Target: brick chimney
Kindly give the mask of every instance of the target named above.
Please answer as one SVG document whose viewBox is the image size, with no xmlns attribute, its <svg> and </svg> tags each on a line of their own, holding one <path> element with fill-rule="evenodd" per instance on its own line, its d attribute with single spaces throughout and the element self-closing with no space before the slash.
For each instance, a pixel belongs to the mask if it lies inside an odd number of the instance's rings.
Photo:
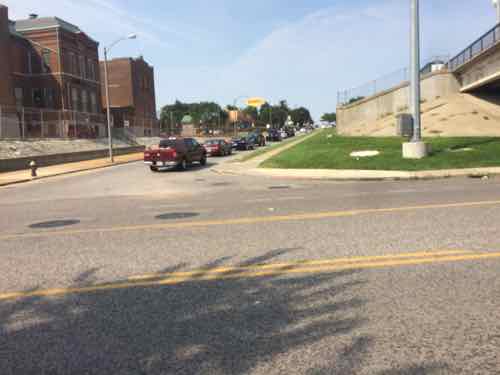
<svg viewBox="0 0 500 375">
<path fill-rule="evenodd" d="M 3 82 L 0 85 L 0 104 L 12 105 L 14 102 L 14 97 L 11 85 L 11 64 L 10 62 L 11 58 L 10 37 L 8 13 L 8 8 L 0 3 L 0 56 L 3 56 L 0 60 L 0 82 Z"/>
</svg>

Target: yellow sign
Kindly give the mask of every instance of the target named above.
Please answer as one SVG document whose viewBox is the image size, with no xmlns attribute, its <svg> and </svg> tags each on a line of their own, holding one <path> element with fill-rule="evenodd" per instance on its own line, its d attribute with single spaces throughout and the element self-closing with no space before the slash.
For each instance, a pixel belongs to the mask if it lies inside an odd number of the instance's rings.
<svg viewBox="0 0 500 375">
<path fill-rule="evenodd" d="M 254 98 L 250 98 L 246 100 L 246 103 L 248 106 L 257 108 L 260 107 L 267 102 L 265 99 L 256 97 Z"/>
</svg>

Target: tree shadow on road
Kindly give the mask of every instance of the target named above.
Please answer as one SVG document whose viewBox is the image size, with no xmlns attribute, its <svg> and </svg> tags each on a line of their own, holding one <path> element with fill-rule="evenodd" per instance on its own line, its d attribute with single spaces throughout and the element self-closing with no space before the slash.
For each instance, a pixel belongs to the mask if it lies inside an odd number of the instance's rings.
<svg viewBox="0 0 500 375">
<path fill-rule="evenodd" d="M 280 355 L 296 349 L 305 348 L 324 339 L 350 334 L 363 325 L 366 319 L 361 313 L 365 300 L 353 297 L 356 288 L 363 283 L 357 271 L 344 271 L 305 276 L 276 276 L 214 280 L 209 281 L 195 280 L 175 285 L 136 287 L 50 297 L 34 297 L 0 302 L 0 366 L 2 374 L 206 374 L 240 374 L 248 372 Z M 250 266 L 283 254 L 283 251 L 275 251 L 243 264 Z M 75 285 L 79 286 L 86 280 L 93 280 L 94 270 L 90 270 L 75 278 Z M 203 269 L 208 272 L 228 259 L 213 261 Z M 352 350 L 362 352 L 370 341 L 364 341 Z"/>
</svg>

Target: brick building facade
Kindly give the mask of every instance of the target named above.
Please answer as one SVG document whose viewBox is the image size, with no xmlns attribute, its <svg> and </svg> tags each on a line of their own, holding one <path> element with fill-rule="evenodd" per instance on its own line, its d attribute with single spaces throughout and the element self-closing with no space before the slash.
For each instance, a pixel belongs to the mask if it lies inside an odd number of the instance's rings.
<svg viewBox="0 0 500 375">
<path fill-rule="evenodd" d="M 81 132 L 94 133 L 96 126 L 94 118 L 102 115 L 99 69 L 98 44 L 77 27 L 56 17 L 39 17 L 34 15 L 22 20 L 9 20 L 7 7 L 0 5 L 0 53 L 2 57 L 0 65 L 0 103 L 3 107 L 4 113 L 13 107 L 17 109 L 17 115 L 21 121 L 19 113 L 22 107 L 25 114 L 26 132 L 32 136 L 44 135 L 41 123 L 52 123 L 52 134 L 56 131 L 65 132 L 65 136 L 77 136 L 77 122 L 91 124 L 92 130 L 82 128 Z M 36 113 L 36 109 L 43 110 L 45 115 L 34 116 L 29 114 Z M 57 122 L 62 123 L 66 130 L 63 131 Z M 52 136 L 49 131 L 45 136 Z M 78 112 L 78 119 L 74 113 Z"/>
<path fill-rule="evenodd" d="M 156 105 L 154 75 L 154 68 L 147 63 L 142 57 L 136 59 L 130 58 L 119 58 L 108 61 L 108 74 L 111 111 L 113 118 L 114 126 L 118 128 L 125 127 L 143 127 L 145 135 L 157 134 L 159 130 L 159 126 L 156 114 Z M 100 74 L 102 82 L 102 105 L 105 110 L 107 107 L 105 94 L 104 77 L 104 62 L 100 62 Z"/>
</svg>

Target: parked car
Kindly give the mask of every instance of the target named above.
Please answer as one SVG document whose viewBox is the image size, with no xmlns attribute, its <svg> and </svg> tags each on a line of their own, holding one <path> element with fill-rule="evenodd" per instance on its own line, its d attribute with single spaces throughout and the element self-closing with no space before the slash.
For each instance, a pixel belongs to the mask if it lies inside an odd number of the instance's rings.
<svg viewBox="0 0 500 375">
<path fill-rule="evenodd" d="M 255 146 L 254 142 L 248 139 L 248 137 L 243 137 L 236 140 L 236 149 L 238 150 L 242 150 L 246 151 L 248 150 L 252 150 L 256 147 Z"/>
<path fill-rule="evenodd" d="M 267 140 L 271 142 L 278 142 L 282 141 L 282 137 L 281 132 L 277 129 L 269 129 L 268 131 L 268 135 Z"/>
<path fill-rule="evenodd" d="M 222 156 L 231 155 L 232 153 L 232 145 L 224 140 L 225 139 L 209 139 L 211 140 L 207 140 L 204 144 L 205 149 L 207 150 L 207 154 L 213 156 Z"/>
<path fill-rule="evenodd" d="M 295 134 L 295 129 L 291 128 L 289 128 L 285 129 L 285 130 L 287 134 L 287 137 L 293 137 L 297 134 Z"/>
<path fill-rule="evenodd" d="M 151 149 L 151 148 L 144 151 L 144 163 L 150 166 L 151 171 L 157 171 L 161 169 L 178 168 L 183 171 L 194 162 L 197 162 L 204 166 L 207 161 L 207 152 L 203 146 L 198 143 L 194 138 L 171 137 L 170 138 L 161 140 L 158 147 Z"/>
<path fill-rule="evenodd" d="M 252 132 L 254 133 L 250 133 L 247 137 L 248 142 L 253 144 L 253 145 L 258 147 L 262 147 L 266 145 L 266 139 L 263 134 L 256 132 Z"/>
</svg>

